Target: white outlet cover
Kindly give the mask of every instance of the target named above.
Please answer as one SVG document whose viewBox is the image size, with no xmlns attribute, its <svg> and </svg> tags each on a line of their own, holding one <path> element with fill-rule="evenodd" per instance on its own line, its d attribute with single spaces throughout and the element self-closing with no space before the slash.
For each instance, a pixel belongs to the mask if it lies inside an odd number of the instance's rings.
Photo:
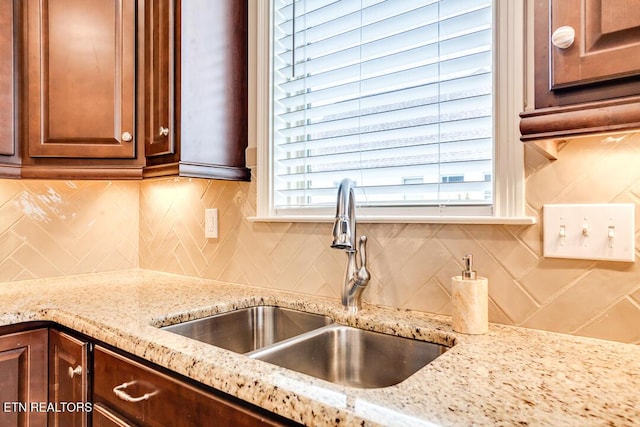
<svg viewBox="0 0 640 427">
<path fill-rule="evenodd" d="M 556 258 L 585 259 L 635 262 L 635 204 L 545 204 L 543 208 L 543 257 Z"/>
<path fill-rule="evenodd" d="M 211 209 L 205 209 L 205 238 L 218 238 L 218 211 L 215 207 Z"/>
</svg>

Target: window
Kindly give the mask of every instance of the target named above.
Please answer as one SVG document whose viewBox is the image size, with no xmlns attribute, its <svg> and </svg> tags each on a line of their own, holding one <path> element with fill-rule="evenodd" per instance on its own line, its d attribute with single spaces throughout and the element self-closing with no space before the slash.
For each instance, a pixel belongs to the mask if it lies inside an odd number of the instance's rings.
<svg viewBox="0 0 640 427">
<path fill-rule="evenodd" d="M 518 45 L 494 26 L 499 12 L 494 0 L 272 0 L 269 10 L 262 9 L 258 22 L 269 29 L 269 37 L 258 37 L 258 42 L 270 39 L 268 80 L 262 76 L 263 97 L 270 100 L 268 108 L 258 110 L 269 117 L 259 132 L 258 217 L 315 218 L 334 213 L 337 182 L 348 176 L 357 183 L 358 217 L 429 219 L 447 217 L 493 218 L 520 215 L 522 208 L 522 150 L 517 131 L 517 116 L 523 104 L 507 107 L 513 123 L 500 133 L 498 123 L 500 102 L 496 99 L 498 76 L 507 70 L 514 75 L 523 68 L 498 62 L 501 45 Z M 512 2 L 502 0 L 507 10 Z M 261 74 L 267 69 L 262 60 Z M 270 88 L 267 98 L 263 86 Z M 514 25 L 521 33 L 523 26 Z"/>
</svg>

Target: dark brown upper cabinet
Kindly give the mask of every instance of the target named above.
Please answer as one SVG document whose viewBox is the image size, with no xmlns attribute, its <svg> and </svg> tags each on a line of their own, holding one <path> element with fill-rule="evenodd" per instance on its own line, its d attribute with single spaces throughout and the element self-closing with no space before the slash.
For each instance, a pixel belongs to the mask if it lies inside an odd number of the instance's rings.
<svg viewBox="0 0 640 427">
<path fill-rule="evenodd" d="M 146 123 L 147 139 L 146 143 L 147 165 L 144 176 L 174 175 L 237 180 L 250 180 L 250 171 L 245 165 L 245 151 L 248 141 L 248 2 L 235 0 L 191 0 L 181 2 L 177 0 L 159 0 L 147 9 L 147 50 Z"/>
<path fill-rule="evenodd" d="M 535 109 L 521 113 L 522 141 L 556 141 L 579 136 L 637 129 L 640 125 L 640 19 L 640 11 L 635 0 L 534 0 Z"/>
<path fill-rule="evenodd" d="M 187 13 L 182 15 L 180 0 L 109 0 L 99 1 L 73 0 L 0 0 L 0 176 L 25 178 L 104 179 L 140 179 L 144 177 L 175 175 L 248 180 L 250 175 L 245 165 L 245 150 L 247 146 L 247 2 L 235 0 L 185 1 Z M 180 24 L 185 14 L 187 25 Z"/>
<path fill-rule="evenodd" d="M 137 17 L 141 3 L 136 0 L 85 1 L 81 0 L 1 0 L 0 50 L 2 59 L 0 115 L 3 131 L 0 141 L 0 176 L 22 178 L 75 178 L 82 179 L 141 178 L 144 162 L 143 145 L 138 143 L 136 86 L 141 84 L 136 73 L 138 44 Z"/>
</svg>

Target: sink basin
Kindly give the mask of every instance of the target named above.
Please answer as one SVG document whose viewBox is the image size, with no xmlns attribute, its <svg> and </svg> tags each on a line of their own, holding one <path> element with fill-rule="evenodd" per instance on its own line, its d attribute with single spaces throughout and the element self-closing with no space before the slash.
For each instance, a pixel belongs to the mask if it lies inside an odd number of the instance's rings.
<svg viewBox="0 0 640 427">
<path fill-rule="evenodd" d="M 363 330 L 343 325 L 333 324 L 332 319 L 326 316 L 273 306 L 255 306 L 168 326 L 161 329 L 239 353 L 243 353 L 250 357 L 335 383 L 358 388 L 381 388 L 400 383 L 445 352 L 449 348 L 443 345 Z"/>
<path fill-rule="evenodd" d="M 271 347 L 251 353 L 250 357 L 339 384 L 361 388 L 378 388 L 390 386 L 401 382 L 445 352 L 448 346 L 378 333 L 340 325 L 330 325 Z"/>
<path fill-rule="evenodd" d="M 164 327 L 162 329 L 239 353 L 246 353 L 327 325 L 332 323 L 332 319 L 326 316 L 273 306 L 256 306 Z"/>
</svg>

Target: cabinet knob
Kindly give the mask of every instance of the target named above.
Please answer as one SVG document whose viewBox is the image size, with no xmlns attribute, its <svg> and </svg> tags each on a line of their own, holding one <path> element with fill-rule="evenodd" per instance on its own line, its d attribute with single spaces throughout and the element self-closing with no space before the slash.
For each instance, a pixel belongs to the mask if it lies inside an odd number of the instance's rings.
<svg viewBox="0 0 640 427">
<path fill-rule="evenodd" d="M 566 49 L 571 46 L 574 42 L 575 38 L 575 30 L 570 26 L 561 26 L 554 31 L 551 39 L 553 45 L 561 49 Z"/>
<path fill-rule="evenodd" d="M 74 368 L 70 366 L 68 369 L 68 371 L 69 377 L 73 379 L 75 375 L 81 375 L 83 371 L 82 367 L 83 366 L 79 365 L 74 369 Z"/>
<path fill-rule="evenodd" d="M 169 134 L 169 128 L 161 126 L 160 127 L 158 133 L 159 136 L 168 136 Z"/>
<path fill-rule="evenodd" d="M 132 134 L 128 132 L 124 132 L 121 137 L 123 141 L 127 142 L 131 142 L 133 139 L 133 138 Z"/>
</svg>

